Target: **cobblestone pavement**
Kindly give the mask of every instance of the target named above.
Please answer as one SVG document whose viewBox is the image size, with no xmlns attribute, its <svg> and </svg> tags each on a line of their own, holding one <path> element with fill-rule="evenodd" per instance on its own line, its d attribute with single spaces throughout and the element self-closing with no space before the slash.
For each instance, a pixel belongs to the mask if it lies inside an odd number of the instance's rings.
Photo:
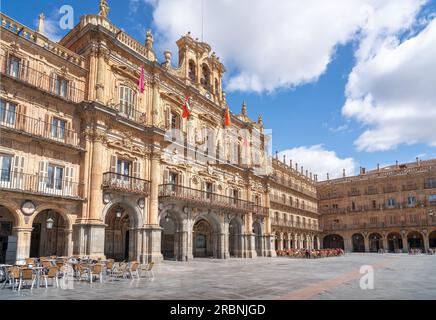
<svg viewBox="0 0 436 320">
<path fill-rule="evenodd" d="M 231 300 L 246 299 L 373 299 L 436 299 L 436 256 L 417 256 L 386 254 L 347 254 L 346 256 L 312 260 L 305 260 L 286 258 L 231 259 L 227 260 L 197 259 L 189 263 L 166 261 L 156 268 L 154 279 L 126 280 L 118 280 L 101 283 L 74 282 L 74 289 L 39 288 L 31 290 L 26 288 L 18 292 L 7 289 L 0 290 L 0 300 L 13 299 L 130 299 L 157 299 L 161 300 L 184 299 L 202 300 L 207 299 Z M 361 275 L 359 271 L 362 265 L 371 265 L 374 270 L 374 290 L 362 290 L 359 285 Z"/>
</svg>

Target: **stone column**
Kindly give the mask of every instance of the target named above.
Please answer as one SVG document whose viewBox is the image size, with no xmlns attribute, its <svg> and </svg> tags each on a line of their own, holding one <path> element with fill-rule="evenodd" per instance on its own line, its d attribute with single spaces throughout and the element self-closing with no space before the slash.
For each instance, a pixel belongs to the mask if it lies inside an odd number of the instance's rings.
<svg viewBox="0 0 436 320">
<path fill-rule="evenodd" d="M 96 100 L 101 103 L 105 104 L 104 100 L 105 68 L 106 66 L 105 61 L 105 57 L 108 53 L 107 49 L 104 48 L 105 43 L 101 41 L 98 54 L 97 63 L 97 71 L 96 78 L 97 76 L 96 82 L 97 80 L 96 87 Z"/>
<path fill-rule="evenodd" d="M 383 235 L 382 241 L 383 245 L 383 249 L 386 250 L 388 249 L 388 243 L 387 236 L 385 235 Z"/>
<path fill-rule="evenodd" d="M 150 185 L 149 208 L 147 225 L 144 228 L 144 235 L 146 238 L 146 245 L 143 251 L 141 260 L 148 262 L 154 261 L 155 262 L 161 262 L 163 258 L 161 251 L 161 230 L 158 220 L 158 216 L 159 212 L 158 203 L 160 175 L 160 162 L 159 145 L 155 144 L 151 158 L 150 175 Z"/>
<path fill-rule="evenodd" d="M 426 251 L 427 253 L 430 247 L 429 240 L 429 233 L 427 232 L 423 232 L 423 241 L 425 253 Z"/>
<path fill-rule="evenodd" d="M 353 251 L 352 242 L 352 238 L 344 236 L 343 238 L 344 240 L 344 248 L 345 252 L 351 252 Z"/>
<path fill-rule="evenodd" d="M 70 230 L 64 230 L 65 242 L 64 254 L 69 257 L 73 255 L 73 244 L 72 235 L 73 231 L 72 229 Z"/>
<path fill-rule="evenodd" d="M 15 263 L 16 261 L 23 260 L 30 257 L 30 251 L 31 233 L 33 228 L 18 227 L 13 229 L 14 236 L 15 234 L 17 238 L 16 253 L 16 258 L 14 262 Z"/>
<path fill-rule="evenodd" d="M 408 252 L 409 251 L 409 247 L 407 239 L 407 234 L 403 235 L 402 234 L 403 250 L 404 252 Z"/>
<path fill-rule="evenodd" d="M 365 252 L 369 252 L 370 251 L 369 236 L 370 235 L 366 235 L 367 236 L 364 236 Z"/>
<path fill-rule="evenodd" d="M 288 234 L 288 238 L 287 236 L 286 240 L 287 246 L 286 244 L 287 249 L 291 249 L 291 235 Z"/>
<path fill-rule="evenodd" d="M 245 228 L 246 248 L 245 257 L 248 258 L 255 258 L 257 255 L 255 248 L 255 236 L 252 230 L 253 226 L 253 223 L 252 212 L 250 212 L 245 215 L 245 223 L 246 221 Z"/>
</svg>

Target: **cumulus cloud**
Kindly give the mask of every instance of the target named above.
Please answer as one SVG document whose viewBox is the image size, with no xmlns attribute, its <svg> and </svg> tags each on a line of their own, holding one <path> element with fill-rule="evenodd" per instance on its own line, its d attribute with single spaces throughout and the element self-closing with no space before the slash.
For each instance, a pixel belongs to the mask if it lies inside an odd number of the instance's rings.
<svg viewBox="0 0 436 320">
<path fill-rule="evenodd" d="M 317 80 L 325 71 L 338 45 L 344 44 L 355 39 L 360 41 L 358 57 L 368 56 L 387 37 L 411 25 L 424 0 L 338 0 L 334 1 L 316 0 L 301 1 L 293 0 L 242 0 L 238 1 L 222 0 L 204 1 L 204 40 L 210 44 L 231 71 L 228 76 L 227 89 L 232 90 L 263 92 L 292 87 Z M 174 43 L 182 34 L 189 31 L 200 38 L 202 33 L 201 0 L 143 0 L 154 8 L 153 16 L 161 49 L 175 48 Z"/>
<path fill-rule="evenodd" d="M 415 36 L 402 42 L 396 38 L 386 39 L 380 46 L 375 54 L 366 59 L 360 59 L 350 75 L 346 90 L 347 100 L 342 111 L 343 115 L 356 120 L 366 126 L 366 131 L 354 142 L 359 151 L 380 151 L 393 149 L 402 144 L 408 145 L 422 143 L 436 146 L 436 33 L 436 19 L 433 19 L 422 31 Z"/>
<path fill-rule="evenodd" d="M 304 170 L 308 170 L 314 173 L 318 174 L 318 180 L 325 180 L 328 172 L 331 178 L 337 178 L 342 177 L 343 169 L 345 169 L 347 175 L 351 175 L 355 174 L 356 164 L 355 160 L 351 157 L 347 158 L 341 158 L 333 151 L 326 150 L 323 145 L 316 145 L 312 146 L 305 146 L 284 150 L 279 153 L 279 159 L 282 159 L 285 154 L 287 161 L 293 160 L 293 165 L 298 162 L 300 170 L 300 165 L 304 165 Z"/>
</svg>

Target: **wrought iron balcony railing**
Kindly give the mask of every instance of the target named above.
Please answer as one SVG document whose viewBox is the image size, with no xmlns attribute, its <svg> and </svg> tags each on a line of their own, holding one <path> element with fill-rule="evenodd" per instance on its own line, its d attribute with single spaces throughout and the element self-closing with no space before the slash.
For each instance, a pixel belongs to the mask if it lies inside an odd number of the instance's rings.
<svg viewBox="0 0 436 320">
<path fill-rule="evenodd" d="M 147 117 L 145 112 L 142 112 L 139 110 L 133 105 L 121 103 L 122 104 L 115 105 L 111 108 L 115 109 L 120 117 L 128 119 L 140 124 L 145 125 L 147 121 Z"/>
<path fill-rule="evenodd" d="M 108 190 L 113 191 L 125 193 L 140 194 L 146 196 L 148 196 L 150 192 L 150 182 L 139 178 L 120 174 L 111 172 L 103 173 L 103 183 L 102 185 L 104 190 Z"/>
<path fill-rule="evenodd" d="M 24 114 L 4 109 L 0 105 L 0 128 L 8 130 L 16 130 L 26 134 L 39 137 L 60 143 L 80 147 L 80 143 L 79 134 L 74 130 L 68 128 L 67 125 L 63 126 L 54 123 L 50 123 L 42 120 L 30 117 Z"/>
<path fill-rule="evenodd" d="M 269 214 L 269 208 L 254 204 L 252 204 L 253 209 L 253 213 L 259 215 L 264 216 L 268 216 Z"/>
<path fill-rule="evenodd" d="M 67 198 L 72 198 L 81 199 L 82 189 L 83 189 L 82 184 L 76 183 L 69 179 L 58 179 L 46 175 L 30 174 L 6 170 L 0 170 L 0 189 L 18 192 L 37 194 L 47 196 L 53 196 Z"/>
<path fill-rule="evenodd" d="M 9 57 L 9 59 L 3 55 L 0 55 L 0 68 L 2 76 L 4 76 L 30 85 L 42 91 L 49 93 L 66 100 L 76 103 L 83 101 L 85 97 L 85 93 L 82 89 L 78 88 L 76 83 L 73 80 L 69 81 L 54 77 L 53 75 L 49 75 L 22 64 L 21 59 L 16 65 L 12 65 Z"/>
<path fill-rule="evenodd" d="M 159 197 L 165 197 L 172 198 L 194 203 L 199 203 L 203 204 L 207 206 L 224 208 L 238 210 L 248 212 L 253 212 L 253 203 L 251 202 L 236 198 L 226 196 L 214 193 L 191 188 L 173 184 L 164 184 L 159 186 Z"/>
</svg>

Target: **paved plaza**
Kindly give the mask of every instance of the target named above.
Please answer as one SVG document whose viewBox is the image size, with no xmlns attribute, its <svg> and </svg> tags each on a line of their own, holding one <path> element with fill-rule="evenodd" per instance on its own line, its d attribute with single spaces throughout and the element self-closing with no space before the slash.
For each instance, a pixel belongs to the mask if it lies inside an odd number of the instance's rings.
<svg viewBox="0 0 436 320">
<path fill-rule="evenodd" d="M 188 263 L 166 261 L 156 268 L 154 279 L 126 280 L 118 280 L 101 283 L 74 282 L 74 289 L 67 290 L 54 288 L 22 289 L 20 293 L 8 289 L 0 290 L 0 300 L 13 299 L 133 299 L 193 299 L 197 300 L 212 299 L 234 300 L 241 299 L 285 299 L 375 299 L 436 299 L 436 256 L 420 255 L 416 256 L 387 254 L 365 254 L 347 254 L 346 256 L 312 260 L 293 259 L 284 257 L 272 258 L 216 260 L 206 259 L 197 259 Z M 374 270 L 374 290 L 362 290 L 359 285 L 361 275 L 359 271 L 362 265 L 371 265 Z"/>
</svg>

